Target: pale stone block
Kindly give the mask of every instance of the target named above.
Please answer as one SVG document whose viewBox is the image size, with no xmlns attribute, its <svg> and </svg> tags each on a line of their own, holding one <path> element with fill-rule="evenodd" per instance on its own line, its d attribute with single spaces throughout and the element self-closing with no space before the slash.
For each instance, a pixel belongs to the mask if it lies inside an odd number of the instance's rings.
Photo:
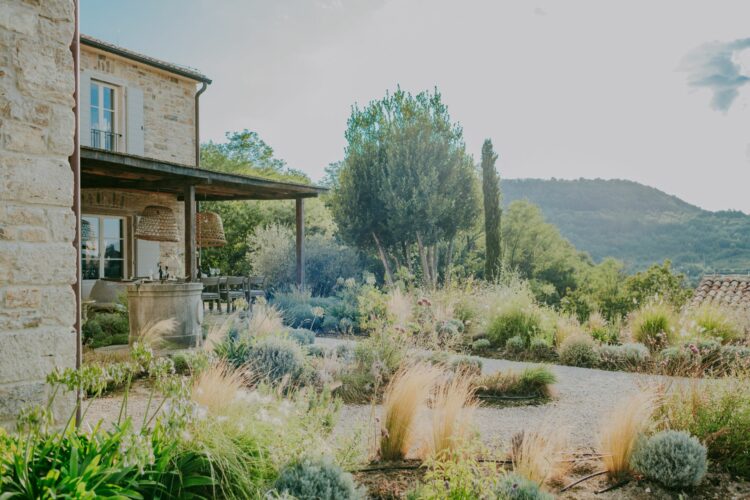
<svg viewBox="0 0 750 500">
<path fill-rule="evenodd" d="M 24 122 L 9 120 L 3 120 L 0 124 L 0 131 L 3 136 L 6 150 L 21 152 L 27 154 L 41 154 L 47 152 L 47 146 L 45 138 L 45 130 L 41 127 Z"/>
<path fill-rule="evenodd" d="M 55 106 L 52 111 L 48 139 L 49 152 L 56 153 L 68 156 L 72 155 L 74 148 L 75 115 L 71 108 L 60 106 Z"/>
<path fill-rule="evenodd" d="M 73 196 L 73 174 L 69 164 L 65 161 L 47 158 L 6 157 L 0 159 L 0 165 L 3 177 L 0 186 L 0 199 L 52 205 L 72 206 Z"/>
<path fill-rule="evenodd" d="M 4 4 L 0 12 L 0 28 L 13 31 L 27 35 L 32 35 L 36 33 L 38 20 L 36 12 L 32 9 L 22 5 L 12 4 L 12 2 L 8 5 Z"/>
<path fill-rule="evenodd" d="M 41 50 L 33 40 L 19 39 L 16 44 L 16 51 L 14 59 L 14 65 L 17 75 L 19 89 L 25 96 L 37 99 L 40 93 L 45 95 L 49 100 L 72 106 L 74 102 L 73 97 L 75 86 L 75 76 L 72 70 L 65 71 L 60 69 L 65 68 L 73 69 L 72 54 L 66 49 Z"/>
<path fill-rule="evenodd" d="M 73 284 L 76 279 L 76 259 L 79 253 L 70 244 L 35 244 L 0 241 L 0 268 L 3 272 L 0 276 L 0 283 L 11 284 Z"/>
<path fill-rule="evenodd" d="M 41 293 L 38 287 L 12 287 L 4 290 L 3 293 L 3 299 L 4 307 L 9 308 L 38 308 L 41 303 Z"/>
<path fill-rule="evenodd" d="M 75 334 L 71 328 L 51 327 L 33 329 L 0 333 L 0 342 L 4 346 L 0 353 L 0 379 L 5 383 L 12 383 L 27 380 L 42 379 L 55 368 L 74 367 L 75 359 Z"/>
</svg>

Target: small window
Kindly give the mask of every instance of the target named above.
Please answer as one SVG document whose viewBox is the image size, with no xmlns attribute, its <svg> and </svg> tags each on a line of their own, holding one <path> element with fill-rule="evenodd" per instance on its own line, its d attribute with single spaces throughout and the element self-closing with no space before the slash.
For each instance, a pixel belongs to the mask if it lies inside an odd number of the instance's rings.
<svg viewBox="0 0 750 500">
<path fill-rule="evenodd" d="M 121 134 L 118 133 L 118 126 L 119 112 L 117 104 L 118 102 L 118 93 L 116 87 L 97 81 L 92 81 L 90 90 L 91 140 L 91 146 L 97 148 L 113 151 L 119 151 L 121 146 Z"/>
<path fill-rule="evenodd" d="M 81 254 L 82 264 L 82 279 L 98 279 L 102 278 L 121 279 L 125 278 L 125 220 L 119 217 L 88 215 L 83 215 L 82 220 Z"/>
</svg>

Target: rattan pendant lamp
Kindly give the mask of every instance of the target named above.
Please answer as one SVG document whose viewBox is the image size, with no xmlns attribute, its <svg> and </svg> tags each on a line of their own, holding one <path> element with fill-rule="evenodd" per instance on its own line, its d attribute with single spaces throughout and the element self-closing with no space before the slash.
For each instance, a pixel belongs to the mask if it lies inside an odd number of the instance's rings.
<svg viewBox="0 0 750 500">
<path fill-rule="evenodd" d="M 196 240 L 199 248 L 218 247 L 224 246 L 227 243 L 222 220 L 218 213 L 210 212 L 201 212 L 197 213 L 196 224 Z"/>
<path fill-rule="evenodd" d="M 176 219 L 173 211 L 168 207 L 156 205 L 149 205 L 143 211 L 139 219 L 135 233 L 135 237 L 139 239 L 154 241 L 175 242 L 179 242 L 179 232 Z"/>
</svg>

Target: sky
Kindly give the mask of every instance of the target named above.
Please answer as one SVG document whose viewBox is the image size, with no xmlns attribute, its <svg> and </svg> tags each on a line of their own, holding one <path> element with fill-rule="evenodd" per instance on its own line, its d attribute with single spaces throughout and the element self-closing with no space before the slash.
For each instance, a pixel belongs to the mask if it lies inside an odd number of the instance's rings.
<svg viewBox="0 0 750 500">
<path fill-rule="evenodd" d="M 483 139 L 490 138 L 500 156 L 497 166 L 502 178 L 621 178 L 648 184 L 709 210 L 733 209 L 750 213 L 750 52 L 750 1 L 701 2 L 678 0 L 606 2 L 599 0 L 536 1 L 454 0 L 81 0 L 81 32 L 161 59 L 196 68 L 214 80 L 201 98 L 201 140 L 222 141 L 227 131 L 249 129 L 258 132 L 290 166 L 308 173 L 313 180 L 322 179 L 326 165 L 344 158 L 346 122 L 354 103 L 364 105 L 398 86 L 413 93 L 438 87 L 453 119 L 462 125 L 467 149 L 478 162 Z"/>
</svg>

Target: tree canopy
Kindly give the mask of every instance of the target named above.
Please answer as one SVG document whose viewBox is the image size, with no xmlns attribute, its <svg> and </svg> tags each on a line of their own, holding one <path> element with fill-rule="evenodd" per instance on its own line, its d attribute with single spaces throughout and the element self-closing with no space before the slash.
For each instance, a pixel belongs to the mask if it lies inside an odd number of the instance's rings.
<svg viewBox="0 0 750 500">
<path fill-rule="evenodd" d="M 377 249 L 388 280 L 391 274 L 391 261 L 410 263 L 409 248 L 417 245 L 424 283 L 434 287 L 438 280 L 440 243 L 447 243 L 442 263 L 445 272 L 449 273 L 452 254 L 452 242 L 459 232 L 471 228 L 478 213 L 477 178 L 471 157 L 465 151 L 461 126 L 452 122 L 438 90 L 411 95 L 400 88 L 363 108 L 353 107 L 345 135 L 347 142 L 344 161 L 337 169 L 338 174 L 330 204 L 341 235 L 349 243 L 364 249 Z"/>
</svg>

